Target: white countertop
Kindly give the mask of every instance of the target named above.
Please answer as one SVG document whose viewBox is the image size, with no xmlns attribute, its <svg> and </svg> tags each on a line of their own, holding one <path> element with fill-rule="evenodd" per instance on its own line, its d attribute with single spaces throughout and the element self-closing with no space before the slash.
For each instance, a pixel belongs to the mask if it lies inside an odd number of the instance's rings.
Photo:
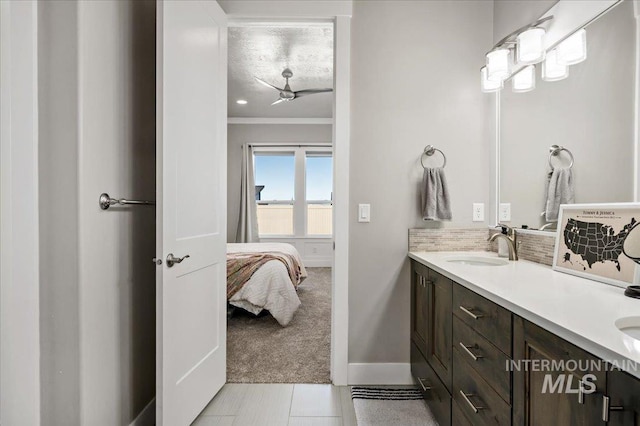
<svg viewBox="0 0 640 426">
<path fill-rule="evenodd" d="M 555 271 L 547 266 L 523 260 L 512 261 L 502 266 L 478 266 L 447 262 L 451 257 L 476 256 L 497 258 L 497 254 L 490 252 L 410 252 L 409 257 L 442 274 L 475 292 L 604 360 L 620 363 L 619 366 L 624 367 L 623 362 L 633 361 L 638 363 L 638 369 L 627 371 L 640 379 L 640 341 L 632 338 L 619 330 L 614 323 L 619 317 L 640 316 L 640 300 L 624 296 L 624 289 Z"/>
</svg>

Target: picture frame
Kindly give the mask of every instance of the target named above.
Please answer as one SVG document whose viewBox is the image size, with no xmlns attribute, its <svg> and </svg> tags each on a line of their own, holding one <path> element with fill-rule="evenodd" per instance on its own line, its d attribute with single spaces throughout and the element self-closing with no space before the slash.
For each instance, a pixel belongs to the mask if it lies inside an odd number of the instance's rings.
<svg viewBox="0 0 640 426">
<path fill-rule="evenodd" d="M 591 204 L 565 204 L 560 206 L 552 269 L 557 271 L 620 287 L 626 287 L 638 281 L 640 274 L 640 226 L 640 203 L 593 203 Z M 634 236 L 625 245 L 625 241 L 632 232 Z"/>
</svg>

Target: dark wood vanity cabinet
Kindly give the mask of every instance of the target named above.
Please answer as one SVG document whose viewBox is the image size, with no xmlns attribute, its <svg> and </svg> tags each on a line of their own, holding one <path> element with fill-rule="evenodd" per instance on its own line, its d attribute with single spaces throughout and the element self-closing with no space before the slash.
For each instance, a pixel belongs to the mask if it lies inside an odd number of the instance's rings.
<svg viewBox="0 0 640 426">
<path fill-rule="evenodd" d="M 544 426 L 552 424 L 572 426 L 603 425 L 602 412 L 603 397 L 606 393 L 607 386 L 606 363 L 601 363 L 603 368 L 595 370 L 590 369 L 600 363 L 597 358 L 555 335 L 519 317 L 514 315 L 514 360 L 520 361 L 520 369 L 514 363 L 514 400 L 513 423 L 517 425 L 537 425 Z M 546 367 L 554 364 L 569 367 L 572 371 Z M 578 370 L 572 366 L 577 362 Z M 595 391 L 591 392 L 591 387 L 595 385 Z"/>
<path fill-rule="evenodd" d="M 603 399 L 603 405 L 602 412 L 609 425 L 618 426 L 640 426 L 640 380 L 622 371 L 615 370 L 608 372 L 607 385 L 607 395 L 605 396 L 608 400 Z"/>
<path fill-rule="evenodd" d="M 411 305 L 411 371 L 439 425 L 547 425 L 570 426 L 611 425 L 640 426 L 640 380 L 624 372 L 610 370 L 603 361 L 552 333 L 523 319 L 504 308 L 417 262 L 412 260 Z M 562 363 L 569 368 L 564 371 L 545 369 L 545 362 L 557 366 Z M 571 362 L 577 362 L 580 371 L 573 370 Z"/>
</svg>

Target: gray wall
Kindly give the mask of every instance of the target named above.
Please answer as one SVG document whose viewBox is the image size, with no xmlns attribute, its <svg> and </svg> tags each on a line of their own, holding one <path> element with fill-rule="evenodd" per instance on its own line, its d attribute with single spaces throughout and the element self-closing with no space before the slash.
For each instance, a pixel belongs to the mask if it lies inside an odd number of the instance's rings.
<svg viewBox="0 0 640 426">
<path fill-rule="evenodd" d="M 287 124 L 228 124 L 228 169 L 227 213 L 228 221 L 227 228 L 228 242 L 235 242 L 239 214 L 240 192 L 241 145 L 245 143 L 273 143 L 292 142 L 296 143 L 323 142 L 332 142 L 332 125 L 320 124 L 291 125 Z"/>
<path fill-rule="evenodd" d="M 154 199 L 155 192 L 155 1 L 123 2 L 45 2 L 40 14 L 41 101 L 40 118 L 41 249 L 42 379 L 42 423 L 54 425 L 69 424 L 104 425 L 129 424 L 155 396 L 155 270 L 151 260 L 155 251 L 155 213 L 153 208 L 116 208 L 106 212 L 100 210 L 96 201 L 101 191 L 117 197 Z"/>
<path fill-rule="evenodd" d="M 490 162 L 490 97 L 480 92 L 479 70 L 493 37 L 493 3 L 488 1 L 373 1 L 355 2 L 352 23 L 352 83 L 350 188 L 351 194 L 349 315 L 349 363 L 380 363 L 409 362 L 409 296 L 408 227 L 459 227 L 486 226 L 490 222 L 471 222 L 472 202 L 484 202 L 488 213 Z M 426 144 L 433 144 L 444 151 L 448 160 L 446 171 L 451 191 L 453 221 L 446 223 L 426 223 L 421 220 L 419 209 L 420 156 Z M 357 203 L 371 203 L 371 223 L 357 223 Z"/>
<path fill-rule="evenodd" d="M 588 60 L 569 68 L 569 77 L 562 81 L 548 82 L 541 81 L 539 69 L 535 90 L 527 93 L 513 93 L 509 83 L 501 93 L 501 202 L 511 202 L 512 223 L 517 226 L 524 224 L 537 227 L 545 223 L 540 214 L 544 207 L 545 193 L 545 176 L 548 169 L 548 147 L 552 144 L 564 145 L 571 150 L 575 158 L 574 173 L 576 188 L 576 203 L 633 201 L 634 164 L 635 86 L 636 27 L 632 1 L 622 3 L 587 28 Z M 516 19 L 523 9 L 510 10 L 501 2 L 496 2 L 496 27 L 504 27 L 511 16 Z M 569 164 L 569 157 L 563 157 L 561 161 L 553 159 L 554 164 Z"/>
</svg>

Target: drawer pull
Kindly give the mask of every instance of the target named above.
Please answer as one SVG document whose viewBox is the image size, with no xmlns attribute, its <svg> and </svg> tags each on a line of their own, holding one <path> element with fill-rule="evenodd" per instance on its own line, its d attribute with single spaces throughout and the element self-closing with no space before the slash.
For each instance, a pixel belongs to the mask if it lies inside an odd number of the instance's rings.
<svg viewBox="0 0 640 426">
<path fill-rule="evenodd" d="M 472 312 L 472 309 L 474 308 L 466 308 L 463 306 L 459 306 L 459 309 L 476 320 L 483 317 L 483 315 L 481 314 L 476 314 Z"/>
<path fill-rule="evenodd" d="M 484 407 L 474 405 L 472 401 L 468 398 L 476 395 L 472 394 L 467 394 L 461 390 L 459 392 L 463 398 L 475 413 L 476 413 L 480 412 L 478 411 L 484 409 Z"/>
<path fill-rule="evenodd" d="M 609 412 L 612 411 L 624 411 L 624 407 L 620 406 L 610 406 L 610 398 L 606 396 L 603 395 L 603 399 L 602 420 L 604 422 L 608 422 L 609 420 Z"/>
<path fill-rule="evenodd" d="M 579 380 L 578 385 L 579 385 L 578 394 L 578 403 L 580 404 L 584 404 L 584 392 L 583 381 L 581 380 Z"/>
<path fill-rule="evenodd" d="M 477 349 L 478 347 L 476 343 L 476 345 L 468 346 L 463 343 L 464 342 L 459 342 L 459 344 L 468 355 L 476 361 L 477 361 L 482 358 L 483 358 L 483 356 L 474 354 L 470 349 L 472 348 Z"/>
<path fill-rule="evenodd" d="M 423 391 L 426 392 L 426 391 L 431 390 L 431 388 L 430 386 L 426 386 L 423 382 L 423 379 L 417 377 L 417 379 Z"/>
</svg>

